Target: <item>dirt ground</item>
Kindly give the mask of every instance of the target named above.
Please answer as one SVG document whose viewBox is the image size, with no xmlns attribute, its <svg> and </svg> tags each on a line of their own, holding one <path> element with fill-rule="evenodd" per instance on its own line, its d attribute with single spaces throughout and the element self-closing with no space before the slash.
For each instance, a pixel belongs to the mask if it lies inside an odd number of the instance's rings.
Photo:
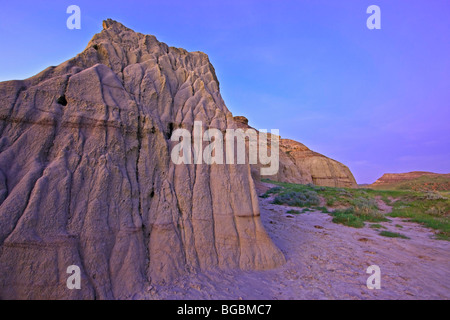
<svg viewBox="0 0 450 320">
<path fill-rule="evenodd" d="M 287 264 L 273 270 L 244 272 L 239 270 L 227 271 L 214 270 L 184 277 L 179 279 L 169 286 L 151 286 L 146 293 L 135 296 L 136 299 L 308 299 L 450 299 L 450 242 L 432 239 L 433 232 L 415 223 L 407 222 L 399 218 L 389 218 L 393 221 L 380 223 L 389 231 L 405 234 L 409 239 L 389 238 L 378 235 L 378 231 L 368 227 L 357 229 L 333 223 L 329 215 L 314 211 L 298 215 L 288 214 L 289 207 L 270 204 L 271 198 L 264 199 L 260 198 L 260 205 L 262 221 L 269 235 L 286 256 Z M 378 265 L 381 270 L 381 289 L 369 290 L 365 284 L 370 275 L 365 272 L 369 265 Z M 261 195 L 270 185 L 261 183 L 256 187 Z M 379 205 L 384 212 L 389 212 L 389 207 L 383 203 Z"/>
</svg>

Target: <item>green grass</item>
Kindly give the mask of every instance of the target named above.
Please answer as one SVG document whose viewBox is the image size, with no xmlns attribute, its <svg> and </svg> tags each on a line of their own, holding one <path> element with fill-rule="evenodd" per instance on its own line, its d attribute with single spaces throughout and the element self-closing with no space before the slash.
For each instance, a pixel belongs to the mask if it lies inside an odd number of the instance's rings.
<svg viewBox="0 0 450 320">
<path fill-rule="evenodd" d="M 271 189 L 266 192 L 266 194 L 277 194 L 282 195 L 291 192 L 298 192 L 313 191 L 325 200 L 327 207 L 350 206 L 354 205 L 354 201 L 359 198 L 372 199 L 376 196 L 381 196 L 381 198 L 389 201 L 389 198 L 397 198 L 402 197 L 411 193 L 410 191 L 398 190 L 376 190 L 365 188 L 339 188 L 319 186 L 315 186 L 311 184 L 305 185 L 272 181 L 264 178 L 262 181 L 276 185 L 277 187 Z"/>
<path fill-rule="evenodd" d="M 387 228 L 380 224 L 372 224 L 371 223 L 370 228 L 377 229 L 385 229 Z"/>
<path fill-rule="evenodd" d="M 304 212 L 299 212 L 301 211 L 290 209 L 292 210 L 289 210 L 285 213 L 292 214 L 300 214 Z"/>
<path fill-rule="evenodd" d="M 370 210 L 371 211 L 362 210 L 357 207 L 352 207 L 342 210 L 336 210 L 330 214 L 333 216 L 333 222 L 356 228 L 361 228 L 365 226 L 365 222 L 380 222 L 387 221 L 383 214 L 379 213 L 378 211 Z"/>
<path fill-rule="evenodd" d="M 271 194 L 275 194 L 281 191 L 282 189 L 282 187 L 275 187 L 271 188 L 264 193 L 264 194 L 259 197 L 263 198 L 268 198 Z"/>
<path fill-rule="evenodd" d="M 264 179 L 263 181 L 276 185 L 276 187 L 269 189 L 263 196 L 275 195 L 273 203 L 287 205 L 296 207 L 311 208 L 333 215 L 333 222 L 359 228 L 363 227 L 365 222 L 372 222 L 391 221 L 380 212 L 376 202 L 375 197 L 381 198 L 387 204 L 393 207 L 393 212 L 388 216 L 405 218 L 413 222 L 419 223 L 436 231 L 436 238 L 450 241 L 450 191 L 438 192 L 406 190 L 379 190 L 364 188 L 338 188 L 277 182 Z M 321 198 L 326 207 L 320 206 Z M 333 212 L 329 212 L 329 208 L 337 208 Z"/>
<path fill-rule="evenodd" d="M 280 192 L 271 203 L 276 204 L 281 204 L 290 206 L 301 207 L 309 207 L 314 206 L 319 204 L 320 200 L 317 193 L 313 190 L 302 190 L 298 191 Z"/>
<path fill-rule="evenodd" d="M 319 211 L 321 211 L 323 213 L 330 213 L 330 211 L 326 208 L 328 207 L 324 207 L 316 206 L 311 209 L 313 209 Z"/>
<path fill-rule="evenodd" d="M 393 211 L 389 216 L 396 217 L 406 218 L 410 221 L 422 224 L 436 231 L 436 236 L 438 239 L 450 241 L 450 200 L 446 199 L 435 199 L 433 200 L 427 199 L 425 194 L 420 195 L 416 195 L 413 197 L 399 201 L 394 204 Z"/>
<path fill-rule="evenodd" d="M 388 231 L 381 231 L 379 234 L 382 236 L 393 238 L 398 238 L 407 239 L 411 239 L 406 236 L 402 234 Z"/>
<path fill-rule="evenodd" d="M 347 210 L 336 210 L 336 211 L 332 213 L 333 219 L 331 220 L 335 223 L 342 224 L 351 227 L 358 228 L 362 228 L 365 226 L 364 221 L 354 214 L 353 210 L 349 209 L 345 209 Z"/>
</svg>

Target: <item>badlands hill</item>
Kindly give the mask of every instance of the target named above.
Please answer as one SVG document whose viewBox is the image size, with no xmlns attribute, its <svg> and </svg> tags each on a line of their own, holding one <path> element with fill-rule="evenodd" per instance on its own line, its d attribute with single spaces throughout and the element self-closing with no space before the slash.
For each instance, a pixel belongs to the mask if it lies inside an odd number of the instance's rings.
<svg viewBox="0 0 450 320">
<path fill-rule="evenodd" d="M 311 150 L 303 144 L 293 140 L 280 138 L 280 167 L 278 172 L 275 176 L 266 177 L 272 180 L 282 182 L 307 184 L 312 183 L 319 186 L 342 187 L 352 188 L 357 186 L 355 179 L 348 167 L 341 163 Z M 240 128 L 251 128 L 248 124 L 248 119 L 241 116 L 233 117 Z M 255 165 L 252 171 L 254 176 L 259 180 L 259 166 Z"/>
<path fill-rule="evenodd" d="M 153 36 L 137 33 L 112 20 L 105 20 L 102 31 L 94 36 L 84 51 L 58 66 L 49 68 L 26 80 L 1 82 L 0 88 L 0 299 L 102 299 L 129 298 L 153 283 L 164 284 L 181 275 L 214 268 L 267 269 L 282 265 L 285 261 L 283 254 L 272 242 L 261 223 L 257 196 L 250 165 L 174 165 L 170 158 L 171 134 L 175 128 L 192 129 L 194 121 L 202 121 L 203 126 L 223 130 L 240 127 L 222 99 L 216 74 L 206 54 L 167 46 Z M 315 153 L 298 143 L 286 141 L 282 143 L 283 151 L 283 170 L 279 178 L 320 184 L 353 185 L 355 180 L 346 167 Z M 67 268 L 70 264 L 79 266 L 82 274 L 81 290 L 67 290 Z"/>
<path fill-rule="evenodd" d="M 389 173 L 385 174 L 372 184 L 368 186 L 369 188 L 380 189 L 388 189 L 409 190 L 448 191 L 450 190 L 450 174 L 442 174 L 420 171 L 413 171 L 415 172 L 403 173 L 394 173 L 396 174 Z"/>
</svg>

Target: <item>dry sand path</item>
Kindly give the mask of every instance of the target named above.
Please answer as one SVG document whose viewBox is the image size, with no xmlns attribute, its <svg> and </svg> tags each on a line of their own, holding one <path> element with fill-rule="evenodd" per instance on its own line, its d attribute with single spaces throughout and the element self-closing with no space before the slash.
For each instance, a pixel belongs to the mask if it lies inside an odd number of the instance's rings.
<svg viewBox="0 0 450 320">
<path fill-rule="evenodd" d="M 333 223 L 329 215 L 317 212 L 306 213 L 298 215 L 287 214 L 288 207 L 270 204 L 271 198 L 260 199 L 262 222 L 274 242 L 284 252 L 288 263 L 274 270 L 245 272 L 241 271 L 213 271 L 183 278 L 169 286 L 159 286 L 150 288 L 155 298 L 164 299 L 450 299 L 450 242 L 432 239 L 433 232 L 415 223 L 406 222 L 399 218 L 391 218 L 391 222 L 380 223 L 390 231 L 402 233 L 411 239 L 388 238 L 378 235 L 378 231 L 368 227 L 357 229 Z M 374 264 L 381 268 L 381 290 L 369 290 L 366 285 L 366 281 L 369 276 L 366 272 L 367 267 Z M 148 293 L 134 298 L 149 298 Z M 263 193 L 264 185 L 259 185 L 259 191 Z"/>
</svg>

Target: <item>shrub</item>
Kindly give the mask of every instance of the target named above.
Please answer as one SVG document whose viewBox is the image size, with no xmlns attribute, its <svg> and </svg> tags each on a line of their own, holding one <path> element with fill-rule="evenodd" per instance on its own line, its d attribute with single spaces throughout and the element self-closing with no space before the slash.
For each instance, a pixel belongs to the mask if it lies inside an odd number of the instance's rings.
<svg viewBox="0 0 450 320">
<path fill-rule="evenodd" d="M 444 200 L 447 199 L 440 194 L 441 193 L 430 191 L 426 191 L 424 197 L 428 200 Z"/>
<path fill-rule="evenodd" d="M 347 197 L 351 198 L 352 197 L 352 193 L 351 193 L 347 190 L 343 189 L 339 189 L 338 194 L 341 196 Z"/>
<path fill-rule="evenodd" d="M 370 200 L 363 198 L 359 198 L 355 200 L 355 206 L 342 210 L 336 210 L 332 213 L 333 217 L 333 222 L 343 224 L 347 226 L 358 228 L 362 228 L 364 225 L 364 221 L 374 222 L 387 221 L 389 220 L 381 213 L 374 209 Z"/>
<path fill-rule="evenodd" d="M 434 216 L 442 217 L 448 215 L 448 212 L 446 211 L 446 207 L 443 205 L 436 204 L 438 205 L 434 206 L 433 206 L 429 208 L 426 212 L 426 214 L 428 214 Z"/>
<path fill-rule="evenodd" d="M 275 204 L 282 204 L 290 206 L 303 207 L 318 205 L 320 203 L 320 199 L 318 195 L 315 191 L 309 190 L 305 190 L 297 192 L 292 191 L 280 194 L 276 196 L 272 203 Z"/>
<path fill-rule="evenodd" d="M 335 223 L 342 224 L 347 226 L 356 228 L 360 228 L 364 227 L 364 223 L 362 219 L 356 215 L 353 208 L 347 208 L 349 209 L 341 210 L 336 210 L 332 213 L 333 219 L 331 220 Z"/>
<path fill-rule="evenodd" d="M 282 189 L 281 187 L 277 186 L 278 187 L 273 187 L 266 191 L 266 195 L 267 194 L 279 193 Z"/>
<path fill-rule="evenodd" d="M 278 186 L 277 187 L 273 187 L 268 190 L 262 195 L 259 197 L 264 198 L 268 198 L 271 194 L 278 193 L 282 190 L 282 188 Z"/>
<path fill-rule="evenodd" d="M 385 221 L 385 218 L 383 213 L 379 212 L 379 209 L 375 200 L 373 199 L 359 197 L 353 200 L 354 211 L 359 215 L 365 217 L 364 221 L 365 220 L 370 221 Z"/>
</svg>

